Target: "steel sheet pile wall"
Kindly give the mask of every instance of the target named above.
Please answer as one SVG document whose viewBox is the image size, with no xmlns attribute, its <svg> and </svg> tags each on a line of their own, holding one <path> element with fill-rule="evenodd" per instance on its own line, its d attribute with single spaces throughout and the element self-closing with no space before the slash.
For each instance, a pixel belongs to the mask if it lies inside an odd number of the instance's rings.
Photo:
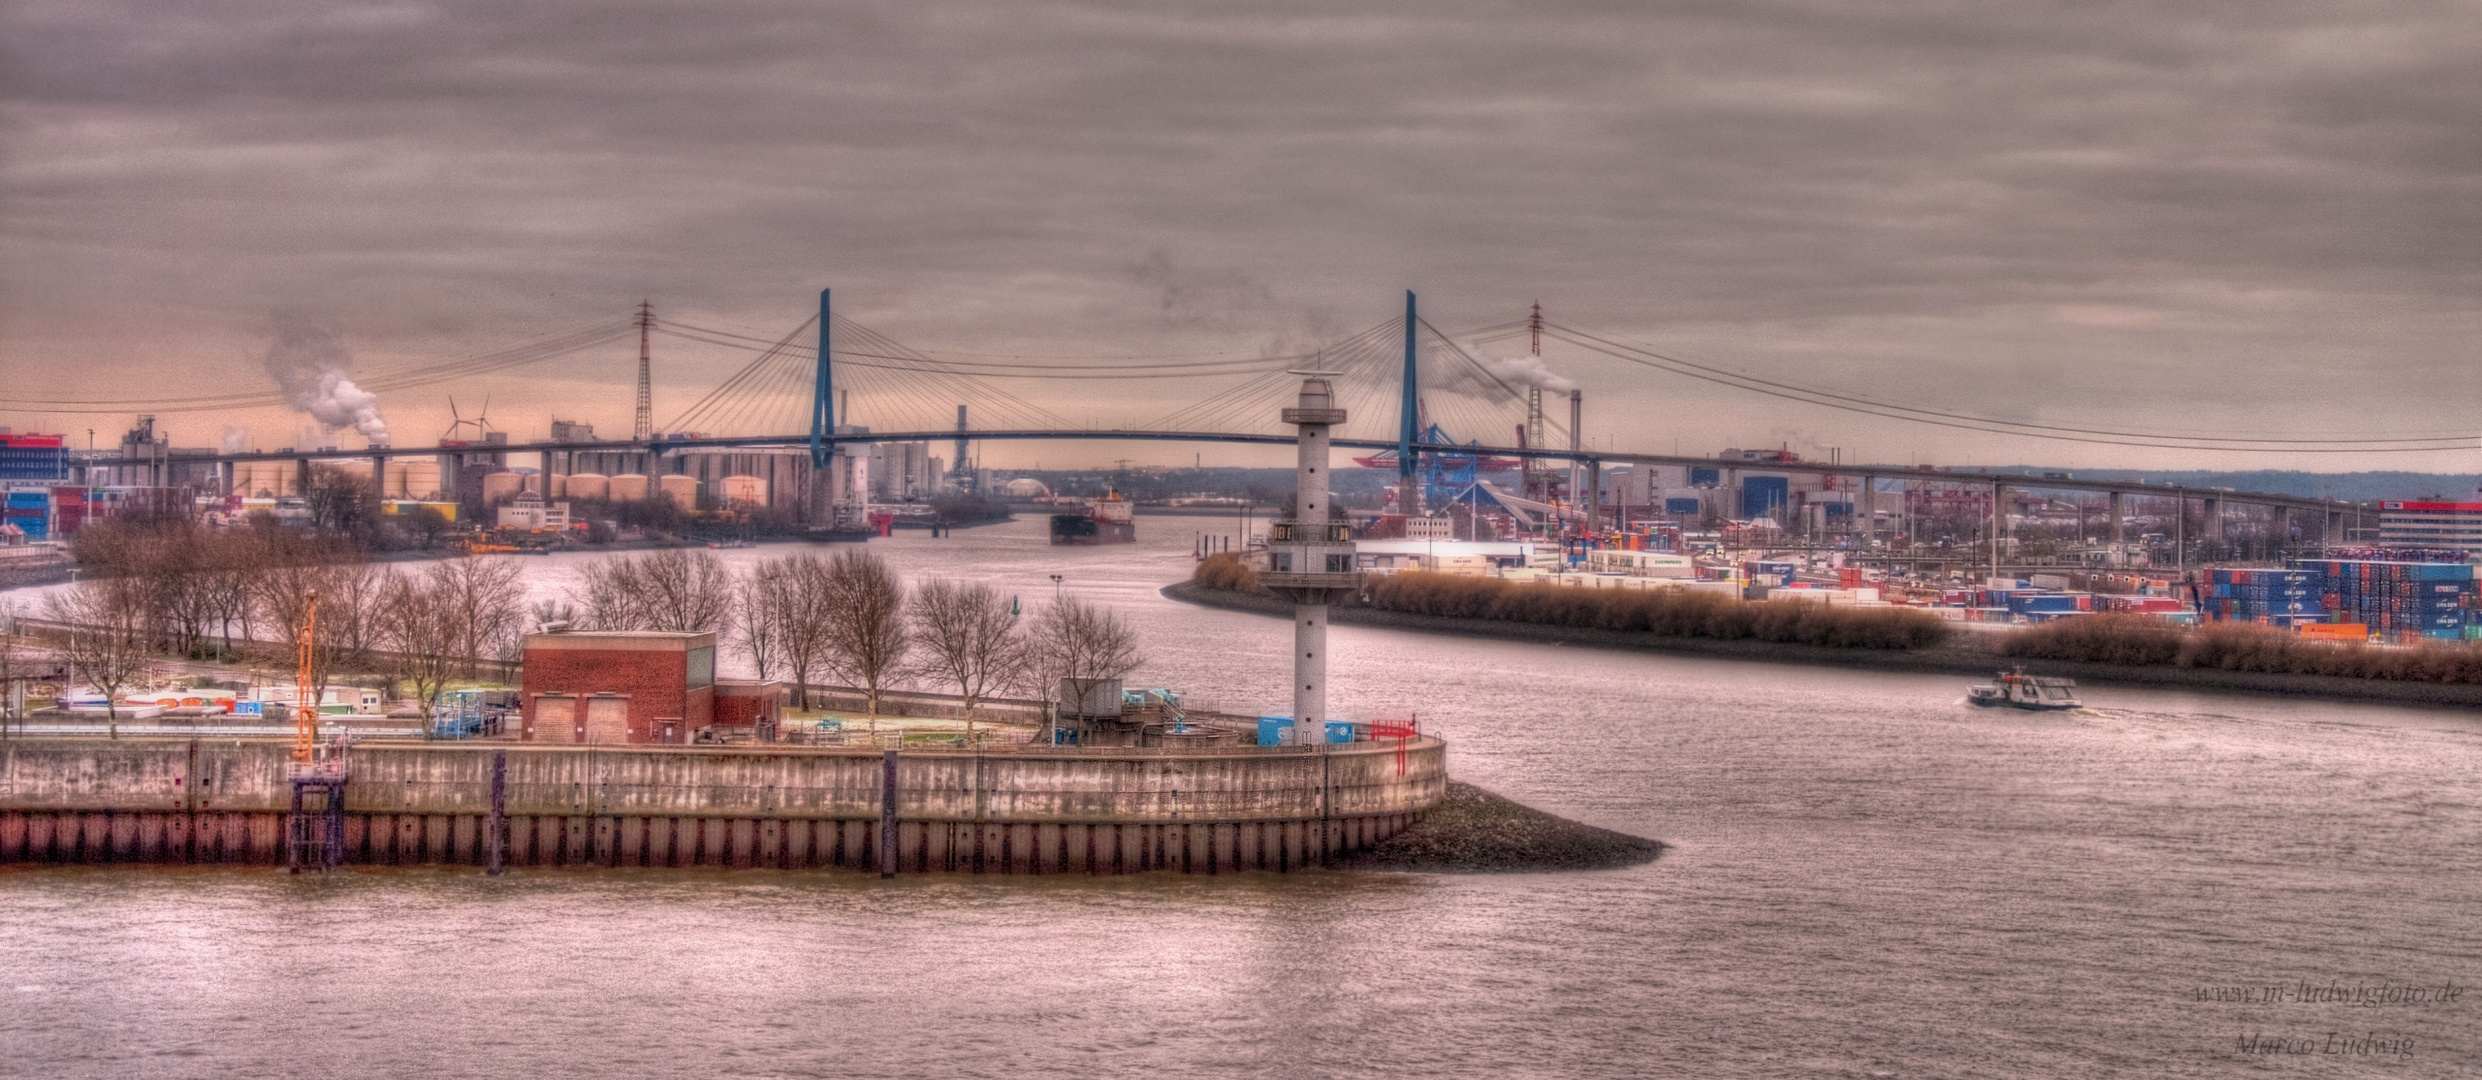
<svg viewBox="0 0 2482 1080">
<path fill-rule="evenodd" d="M 1435 738 L 1267 751 L 907 751 L 899 757 L 897 866 L 901 872 L 1090 873 L 1289 870 L 1378 843 L 1409 825 L 1445 793 L 1445 746 Z M 882 759 L 876 750 L 623 748 L 365 743 L 349 753 L 347 862 L 483 864 L 491 834 L 491 776 L 495 752 L 507 753 L 504 844 L 511 865 L 876 867 Z M 44 739 L 0 743 L 0 861 L 277 862 L 290 795 L 284 773 L 290 745 L 281 741 Z"/>
<path fill-rule="evenodd" d="M 2475 636 L 2476 567 L 2465 563 L 2423 563 L 2347 560 L 2293 560 L 2294 569 L 2321 575 L 2321 602 L 2345 620 L 2365 624 L 2389 639 L 2455 639 Z"/>
</svg>

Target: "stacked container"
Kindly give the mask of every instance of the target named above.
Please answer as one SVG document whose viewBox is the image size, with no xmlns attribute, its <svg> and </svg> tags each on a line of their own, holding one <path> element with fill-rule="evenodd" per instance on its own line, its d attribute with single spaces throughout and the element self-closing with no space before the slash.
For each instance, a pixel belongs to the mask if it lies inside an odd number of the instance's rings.
<svg viewBox="0 0 2482 1080">
<path fill-rule="evenodd" d="M 2295 569 L 2317 573 L 2322 584 L 2320 602 L 2344 621 L 2366 624 L 2387 640 L 2464 638 L 2475 621 L 2477 586 L 2475 567 L 2465 563 L 2422 563 L 2350 560 L 2294 560 Z"/>
<path fill-rule="evenodd" d="M 2215 569 L 2207 571 L 2206 580 L 2198 586 L 2198 605 L 2203 617 L 2218 621 L 2251 621 L 2286 626 L 2329 621 L 2332 609 L 2325 599 L 2326 574 L 2323 570 L 2297 567 L 2290 569 Z"/>
<path fill-rule="evenodd" d="M 52 511 L 50 491 L 42 489 L 8 491 L 0 500 L 0 522 L 19 527 L 28 541 L 49 540 Z"/>
</svg>

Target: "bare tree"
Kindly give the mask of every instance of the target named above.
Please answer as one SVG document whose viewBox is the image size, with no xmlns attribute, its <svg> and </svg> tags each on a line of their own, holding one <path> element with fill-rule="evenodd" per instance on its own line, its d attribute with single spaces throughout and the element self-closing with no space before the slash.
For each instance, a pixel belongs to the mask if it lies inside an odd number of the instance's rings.
<svg viewBox="0 0 2482 1080">
<path fill-rule="evenodd" d="M 145 676 L 152 659 L 147 615 L 142 591 L 129 578 L 81 582 L 47 597 L 47 614 L 51 619 L 68 625 L 68 645 L 61 651 L 75 678 L 104 695 L 111 735 L 117 738 L 117 701 L 123 691 Z"/>
<path fill-rule="evenodd" d="M 573 602 L 551 599 L 540 599 L 531 603 L 528 613 L 532 625 L 538 633 L 556 624 L 573 625 L 582 619 L 579 608 Z"/>
<path fill-rule="evenodd" d="M 310 655 L 310 681 L 315 700 L 296 704 L 314 707 L 325 698 L 334 674 L 367 635 L 361 624 L 370 612 L 361 605 L 374 598 L 368 591 L 357 593 L 346 587 L 344 579 L 354 573 L 350 568 L 329 564 L 295 563 L 271 568 L 260 581 L 257 605 L 261 622 L 271 625 L 279 637 L 254 646 L 264 665 L 277 668 L 295 668 L 300 664 L 303 630 L 316 603 L 316 630 Z"/>
<path fill-rule="evenodd" d="M 769 560 L 755 566 L 736 583 L 734 594 L 738 644 L 751 661 L 760 680 L 766 681 L 782 655 L 784 599 L 791 586 L 785 579 L 787 571 L 783 561 Z"/>
<path fill-rule="evenodd" d="M 903 615 L 905 593 L 903 585 L 876 555 L 859 549 L 847 549 L 832 556 L 826 564 L 826 610 L 824 624 L 829 646 L 828 663 L 839 676 L 863 691 L 874 735 L 882 693 L 901 676 L 911 641 Z"/>
<path fill-rule="evenodd" d="M 973 740 L 977 707 L 994 688 L 1011 684 L 1026 661 L 1025 644 L 1014 603 L 985 583 L 962 584 L 935 578 L 916 588 L 907 608 L 912 636 L 920 651 L 919 667 L 925 676 L 956 686 L 967 722 L 967 739 Z"/>
<path fill-rule="evenodd" d="M 326 597 L 322 603 L 322 637 L 333 636 L 338 666 L 362 672 L 376 667 L 374 654 L 379 647 L 379 631 L 376 620 L 387 584 L 396 575 L 377 565 L 358 560 L 336 564 L 330 572 Z M 341 618 L 330 626 L 326 613 L 332 605 Z"/>
<path fill-rule="evenodd" d="M 18 709 L 19 687 L 24 677 L 25 658 L 17 639 L 19 608 L 17 600 L 0 600 L 0 738 L 7 735 L 9 722 L 14 720 L 22 724 L 23 718 Z"/>
<path fill-rule="evenodd" d="M 518 583 L 519 568 L 512 559 L 470 556 L 436 562 L 424 570 L 425 585 L 451 604 L 457 627 L 457 650 L 466 678 L 476 677 L 484 657 L 503 658 L 518 640 L 523 630 L 524 590 Z"/>
<path fill-rule="evenodd" d="M 419 706 L 426 731 L 432 722 L 437 699 L 466 660 L 464 653 L 469 634 L 463 599 L 454 574 L 393 574 L 384 588 L 376 619 L 380 639 L 389 647 L 393 675 L 407 683 Z"/>
<path fill-rule="evenodd" d="M 766 612 L 775 625 L 776 650 L 781 659 L 785 675 L 792 681 L 795 708 L 809 709 L 808 688 L 830 668 L 836 645 L 832 629 L 834 607 L 831 577 L 826 561 L 815 554 L 804 553 L 762 564 L 772 570 Z"/>
<path fill-rule="evenodd" d="M 1047 703 L 1056 705 L 1057 688 L 1064 682 L 1074 700 L 1082 705 L 1100 684 L 1123 677 L 1144 662 L 1133 630 L 1114 613 L 1069 596 L 1049 604 L 1038 617 L 1028 639 L 1033 659 L 1027 670 Z"/>
<path fill-rule="evenodd" d="M 734 578 L 719 558 L 706 551 L 688 552 L 676 549 L 651 553 L 642 557 L 614 559 L 586 567 L 584 595 L 576 597 L 594 630 L 648 630 L 682 632 L 716 632 L 721 638 L 730 635 Z"/>
<path fill-rule="evenodd" d="M 378 517 L 379 505 L 378 488 L 373 478 L 360 476 L 331 466 L 313 466 L 308 484 L 302 491 L 304 506 L 311 514 L 314 527 L 344 533 L 363 532 L 372 527 Z"/>
</svg>

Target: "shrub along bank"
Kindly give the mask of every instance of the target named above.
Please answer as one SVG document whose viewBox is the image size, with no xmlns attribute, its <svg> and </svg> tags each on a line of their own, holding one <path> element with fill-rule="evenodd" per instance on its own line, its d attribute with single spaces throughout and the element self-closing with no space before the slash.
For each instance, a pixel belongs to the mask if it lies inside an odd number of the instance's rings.
<svg viewBox="0 0 2482 1080">
<path fill-rule="evenodd" d="M 1244 563 L 1237 553 L 1224 552 L 1210 555 L 1203 559 L 1194 570 L 1192 580 L 1206 587 L 1230 591 L 1260 594 L 1268 592 L 1261 585 L 1254 571 Z"/>
<path fill-rule="evenodd" d="M 1945 642 L 1952 629 L 1938 617 L 1914 609 L 1837 607 L 1800 601 L 1748 602 L 1711 593 L 1672 590 L 1596 589 L 1416 572 L 1377 578 L 1368 586 L 1369 606 L 1376 609 L 1434 616 L 1504 621 L 1657 635 L 1870 649 L 1921 649 Z"/>
<path fill-rule="evenodd" d="M 2279 628 L 2251 623 L 2217 623 L 2185 630 L 2156 619 L 2133 615 L 2104 614 L 2062 619 L 2009 634 L 2000 642 L 2000 653 L 2007 657 L 2366 679 L 2449 683 L 2482 684 L 2482 647 L 2446 642 L 2410 648 L 2380 648 L 2360 644 L 2316 641 Z"/>
</svg>

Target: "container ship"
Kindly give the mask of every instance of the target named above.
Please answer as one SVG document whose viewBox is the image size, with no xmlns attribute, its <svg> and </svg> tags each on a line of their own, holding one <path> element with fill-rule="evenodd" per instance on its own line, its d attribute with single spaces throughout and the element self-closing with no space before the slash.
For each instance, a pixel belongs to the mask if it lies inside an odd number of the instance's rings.
<svg viewBox="0 0 2482 1080">
<path fill-rule="evenodd" d="M 1053 545 L 1090 545 L 1134 542 L 1133 503 L 1121 498 L 1114 489 L 1100 499 L 1091 501 L 1084 510 L 1052 514 L 1049 539 Z"/>
</svg>

